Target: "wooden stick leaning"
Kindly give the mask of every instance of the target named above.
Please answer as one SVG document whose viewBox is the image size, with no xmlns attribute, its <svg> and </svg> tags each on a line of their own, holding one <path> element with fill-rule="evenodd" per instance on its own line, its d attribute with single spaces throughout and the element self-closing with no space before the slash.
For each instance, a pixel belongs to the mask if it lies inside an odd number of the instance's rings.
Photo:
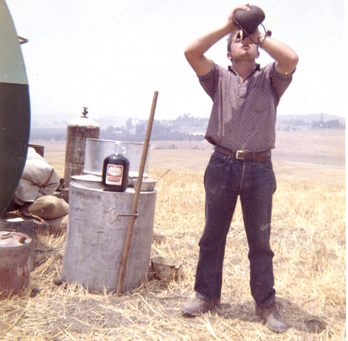
<svg viewBox="0 0 348 341">
<path fill-rule="evenodd" d="M 122 289 L 125 276 L 125 273 L 128 257 L 133 230 L 136 217 L 138 203 L 139 199 L 143 176 L 146 160 L 151 134 L 154 119 L 156 104 L 157 103 L 158 91 L 154 91 L 153 99 L 150 114 L 143 148 L 142 155 L 139 167 L 138 176 L 136 183 L 135 192 L 130 218 L 128 226 L 127 235 L 123 255 L 121 265 L 117 286 L 116 294 L 120 296 Z"/>
</svg>

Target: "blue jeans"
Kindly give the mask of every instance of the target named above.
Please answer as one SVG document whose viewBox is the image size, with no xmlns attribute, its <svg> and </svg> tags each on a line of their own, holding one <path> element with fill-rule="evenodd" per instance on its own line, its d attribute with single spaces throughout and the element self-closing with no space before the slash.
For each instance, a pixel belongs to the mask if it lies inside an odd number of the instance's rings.
<svg viewBox="0 0 348 341">
<path fill-rule="evenodd" d="M 221 295 L 223 262 L 225 251 L 226 238 L 230 227 L 238 196 L 240 196 L 244 223 L 249 249 L 248 257 L 250 262 L 250 286 L 252 295 L 257 305 L 261 307 L 268 307 L 275 301 L 275 295 L 272 259 L 274 255 L 270 247 L 270 240 L 272 197 L 276 189 L 276 182 L 270 157 L 264 162 L 238 160 L 232 157 L 215 151 L 212 155 L 206 170 L 204 178 L 204 183 L 206 195 L 205 204 L 205 227 L 201 238 L 199 242 L 200 250 L 195 283 L 195 291 L 200 294 L 207 300 L 219 299 Z"/>
</svg>

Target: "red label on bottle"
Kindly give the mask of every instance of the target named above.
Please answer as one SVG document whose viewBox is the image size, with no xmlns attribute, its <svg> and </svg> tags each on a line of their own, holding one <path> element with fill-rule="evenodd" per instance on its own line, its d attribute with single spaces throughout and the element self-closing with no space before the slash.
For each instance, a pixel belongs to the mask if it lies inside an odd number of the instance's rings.
<svg viewBox="0 0 348 341">
<path fill-rule="evenodd" d="M 122 165 L 108 164 L 107 167 L 105 181 L 106 184 L 113 185 L 121 186 L 122 184 L 124 167 Z"/>
</svg>

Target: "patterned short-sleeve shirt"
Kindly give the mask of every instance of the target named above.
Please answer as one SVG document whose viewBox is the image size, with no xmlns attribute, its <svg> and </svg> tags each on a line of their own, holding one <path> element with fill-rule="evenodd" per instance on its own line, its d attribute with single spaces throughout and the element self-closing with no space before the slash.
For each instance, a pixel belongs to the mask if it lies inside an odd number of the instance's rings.
<svg viewBox="0 0 348 341">
<path fill-rule="evenodd" d="M 213 101 L 213 106 L 205 137 L 210 143 L 224 147 L 233 150 L 245 150 L 255 152 L 265 151 L 275 147 L 275 132 L 276 114 L 277 106 L 281 97 L 291 82 L 292 78 L 292 74 L 288 75 L 279 74 L 275 69 L 275 63 L 269 64 L 262 68 L 258 65 L 252 73 L 241 83 L 240 82 L 236 73 L 230 68 L 227 70 L 218 65 L 213 62 L 213 68 L 209 74 L 199 77 L 200 84 Z"/>
</svg>

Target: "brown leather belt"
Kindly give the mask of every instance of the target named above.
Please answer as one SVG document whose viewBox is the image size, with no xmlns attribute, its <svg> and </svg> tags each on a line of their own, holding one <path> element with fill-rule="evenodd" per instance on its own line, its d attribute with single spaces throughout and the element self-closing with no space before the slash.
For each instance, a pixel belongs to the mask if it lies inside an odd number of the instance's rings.
<svg viewBox="0 0 348 341">
<path fill-rule="evenodd" d="M 263 162 L 267 161 L 267 158 L 271 156 L 271 152 L 270 150 L 261 152 L 253 152 L 241 150 L 235 151 L 219 146 L 216 145 L 214 149 L 218 152 L 231 156 L 235 159 L 240 160 L 246 160 Z"/>
</svg>

